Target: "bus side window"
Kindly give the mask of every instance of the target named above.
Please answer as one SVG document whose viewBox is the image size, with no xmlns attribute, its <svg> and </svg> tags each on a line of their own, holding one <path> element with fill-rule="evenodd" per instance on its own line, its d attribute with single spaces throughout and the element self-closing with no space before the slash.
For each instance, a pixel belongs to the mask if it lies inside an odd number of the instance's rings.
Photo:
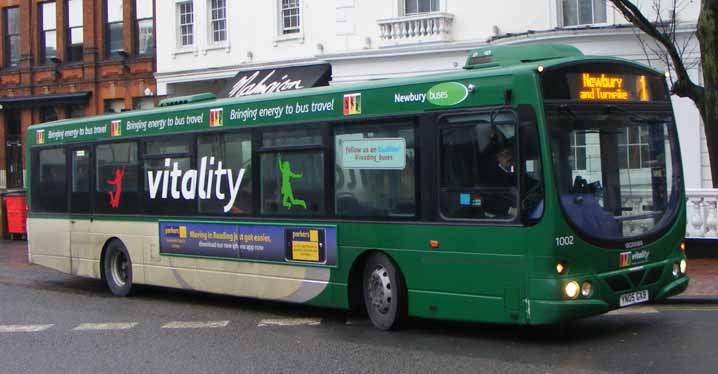
<svg viewBox="0 0 718 374">
<path fill-rule="evenodd" d="M 50 212 L 66 212 L 68 208 L 67 203 L 66 162 L 66 154 L 65 149 L 60 148 L 37 150 L 32 176 L 32 196 L 31 207 L 33 211 Z"/>
<path fill-rule="evenodd" d="M 196 170 L 200 171 L 205 170 L 204 180 L 209 180 L 209 174 L 214 171 L 211 161 L 215 165 L 222 160 L 223 168 L 232 173 L 231 178 L 233 185 L 239 184 L 238 191 L 234 197 L 234 201 L 229 201 L 232 193 L 225 192 L 225 199 L 221 199 L 214 194 L 198 199 L 199 212 L 203 214 L 218 215 L 244 215 L 252 213 L 252 146 L 251 133 L 235 133 L 231 134 L 211 135 L 202 135 L 197 138 L 197 149 Z"/>
<path fill-rule="evenodd" d="M 445 119 L 440 132 L 440 155 L 442 167 L 440 171 L 440 208 L 443 216 L 450 219 L 467 219 L 514 220 L 518 212 L 518 187 L 515 163 L 518 157 L 516 138 L 516 121 L 512 112 L 501 112 L 495 115 L 490 113 L 450 117 Z"/>
<path fill-rule="evenodd" d="M 120 213 L 137 214 L 139 210 L 140 195 L 139 188 L 139 171 L 138 146 L 136 142 L 121 142 L 123 143 L 101 144 L 96 146 L 95 157 L 95 190 L 94 195 L 95 211 L 102 213 Z"/>
<path fill-rule="evenodd" d="M 386 124 L 355 125 L 338 128 L 335 133 L 335 215 L 345 217 L 416 217 L 416 196 L 415 189 L 416 167 L 414 147 L 414 128 L 410 122 Z"/>
<path fill-rule="evenodd" d="M 305 128 L 296 130 L 267 130 L 262 135 L 262 146 L 260 150 L 261 214 L 272 215 L 312 216 L 325 215 L 324 156 L 321 133 L 317 128 Z"/>
</svg>

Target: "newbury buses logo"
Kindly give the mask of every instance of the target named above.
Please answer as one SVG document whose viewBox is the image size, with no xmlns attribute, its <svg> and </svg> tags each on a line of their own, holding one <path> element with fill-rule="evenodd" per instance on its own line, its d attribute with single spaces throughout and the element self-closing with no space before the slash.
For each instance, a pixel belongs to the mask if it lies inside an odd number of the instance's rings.
<svg viewBox="0 0 718 374">
<path fill-rule="evenodd" d="M 362 114 L 361 100 L 362 97 L 360 92 L 355 94 L 350 94 L 344 95 L 344 99 L 343 114 L 346 115 L 351 115 Z"/>
<path fill-rule="evenodd" d="M 35 139 L 37 144 L 39 145 L 44 144 L 44 130 L 37 130 Z"/>
<path fill-rule="evenodd" d="M 468 89 L 464 84 L 457 82 L 445 82 L 431 87 L 427 93 L 427 100 L 432 104 L 439 106 L 451 106 L 456 105 L 464 101 L 468 96 Z"/>
<path fill-rule="evenodd" d="M 115 120 L 111 122 L 111 135 L 112 137 L 116 137 L 121 136 L 121 120 Z"/>
<path fill-rule="evenodd" d="M 210 110 L 209 123 L 210 127 L 219 127 L 223 126 L 223 108 L 216 108 Z"/>
</svg>

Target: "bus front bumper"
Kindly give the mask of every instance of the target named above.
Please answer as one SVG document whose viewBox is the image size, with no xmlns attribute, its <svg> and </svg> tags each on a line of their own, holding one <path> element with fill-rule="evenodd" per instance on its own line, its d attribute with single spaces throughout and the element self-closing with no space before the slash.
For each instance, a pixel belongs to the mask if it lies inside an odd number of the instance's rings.
<svg viewBox="0 0 718 374">
<path fill-rule="evenodd" d="M 577 300 L 528 300 L 528 317 L 527 322 L 532 325 L 547 324 L 593 316 L 608 312 L 608 311 L 620 308 L 616 301 L 609 302 L 599 299 L 579 299 Z M 689 283 L 689 276 L 683 276 L 675 280 L 650 290 L 650 298 L 648 302 L 659 301 L 678 294 L 684 291 L 687 287 Z"/>
</svg>

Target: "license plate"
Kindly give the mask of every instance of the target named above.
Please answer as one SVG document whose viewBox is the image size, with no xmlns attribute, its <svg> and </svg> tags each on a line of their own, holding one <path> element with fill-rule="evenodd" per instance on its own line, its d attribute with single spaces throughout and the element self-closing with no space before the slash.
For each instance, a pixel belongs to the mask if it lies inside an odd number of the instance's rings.
<svg viewBox="0 0 718 374">
<path fill-rule="evenodd" d="M 648 301 L 649 299 L 649 294 L 648 290 L 642 290 L 621 295 L 619 301 L 620 307 L 622 307 L 630 305 Z"/>
</svg>

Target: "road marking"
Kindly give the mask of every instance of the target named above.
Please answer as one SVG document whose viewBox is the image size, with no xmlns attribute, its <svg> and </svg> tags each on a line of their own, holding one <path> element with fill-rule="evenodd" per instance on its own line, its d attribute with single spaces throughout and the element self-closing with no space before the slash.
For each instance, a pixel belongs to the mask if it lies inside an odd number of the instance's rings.
<svg viewBox="0 0 718 374">
<path fill-rule="evenodd" d="M 661 311 L 665 312 L 672 311 L 694 311 L 707 312 L 718 311 L 718 307 L 714 306 L 686 305 L 688 306 L 672 305 L 664 305 L 659 307 Z"/>
<path fill-rule="evenodd" d="M 72 330 L 76 331 L 80 331 L 103 330 L 127 330 L 134 327 L 139 324 L 135 322 L 131 322 L 129 323 L 84 323 L 79 325 Z"/>
<path fill-rule="evenodd" d="M 277 326 L 301 326 L 303 325 L 312 326 L 321 325 L 321 319 L 315 318 L 288 318 L 286 319 L 264 319 L 259 322 L 258 327 Z"/>
<path fill-rule="evenodd" d="M 173 321 L 162 326 L 163 329 L 186 329 L 209 328 L 221 328 L 226 327 L 229 323 L 229 321 Z"/>
<path fill-rule="evenodd" d="M 23 332 L 37 332 L 42 331 L 48 329 L 55 325 L 51 324 L 44 324 L 42 325 L 0 325 L 0 333 Z"/>
<path fill-rule="evenodd" d="M 621 315 L 640 314 L 644 314 L 659 313 L 659 310 L 654 307 L 648 306 L 641 306 L 639 307 L 631 307 L 623 309 L 618 309 L 610 312 L 606 314 L 610 315 Z"/>
</svg>

